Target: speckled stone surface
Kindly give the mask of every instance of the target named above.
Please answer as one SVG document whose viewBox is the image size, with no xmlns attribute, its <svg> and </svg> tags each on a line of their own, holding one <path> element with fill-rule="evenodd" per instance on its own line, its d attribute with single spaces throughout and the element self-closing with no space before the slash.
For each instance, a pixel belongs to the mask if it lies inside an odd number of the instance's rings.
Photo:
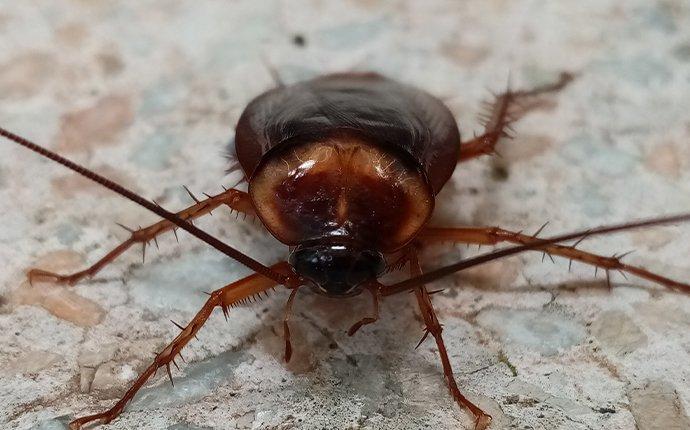
<svg viewBox="0 0 690 430">
<path fill-rule="evenodd" d="M 464 136 L 482 130 L 475 118 L 489 89 L 503 90 L 509 75 L 517 88 L 551 81 L 563 69 L 578 76 L 561 94 L 551 97 L 516 125 L 517 139 L 499 144 L 502 158 L 487 158 L 463 164 L 438 198 L 435 225 L 495 225 L 532 232 L 548 220 L 547 234 L 636 218 L 690 211 L 690 3 L 670 0 L 493 1 L 308 1 L 158 2 L 60 1 L 13 2 L 0 0 L 0 123 L 175 209 L 191 204 L 181 186 L 210 194 L 238 181 L 238 175 L 227 176 L 224 154 L 240 111 L 251 98 L 272 85 L 270 64 L 286 83 L 332 71 L 374 70 L 421 87 L 443 98 L 457 117 Z M 0 150 L 0 428 L 60 430 L 71 417 L 107 409 L 177 330 L 168 320 L 188 321 L 204 300 L 203 291 L 215 289 L 249 272 L 186 234 L 163 236 L 142 265 L 140 249 L 129 251 L 95 278 L 70 289 L 26 285 L 23 272 L 34 264 L 64 272 L 84 267 L 127 236 L 114 222 L 135 226 L 156 221 L 153 215 L 4 140 Z M 446 291 L 434 297 L 460 387 L 495 417 L 492 429 L 690 429 L 690 298 L 615 273 L 613 291 L 587 265 L 543 262 L 538 254 L 524 254 L 433 283 Z M 344 330 L 370 308 L 366 297 L 337 301 L 306 294 L 298 298 L 293 324 L 295 354 L 289 366 L 282 363 L 281 317 L 287 295 L 280 290 L 264 301 L 232 312 L 229 324 L 216 313 L 187 349 L 173 390 L 161 371 L 118 420 L 103 429 L 468 429 L 471 417 L 449 399 L 432 341 L 414 350 L 422 329 L 415 306 L 408 295 L 384 301 L 381 321 L 349 339 Z M 584 248 L 606 254 L 636 249 L 627 259 L 678 279 L 690 280 L 690 226 L 652 229 L 585 241 Z M 256 225 L 221 210 L 198 224 L 268 264 L 285 256 L 287 250 Z M 477 252 L 449 244 L 424 252 L 427 269 Z"/>
</svg>

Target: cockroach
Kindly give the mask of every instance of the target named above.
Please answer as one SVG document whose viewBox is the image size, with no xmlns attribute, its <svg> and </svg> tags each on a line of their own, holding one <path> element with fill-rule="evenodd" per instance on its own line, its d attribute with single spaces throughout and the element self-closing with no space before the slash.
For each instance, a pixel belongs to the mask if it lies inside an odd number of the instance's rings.
<svg viewBox="0 0 690 430">
<path fill-rule="evenodd" d="M 496 142 L 510 136 L 510 125 L 524 113 L 520 106 L 533 97 L 555 92 L 566 86 L 573 76 L 564 72 L 556 83 L 525 91 L 506 90 L 487 106 L 484 134 L 462 142 L 454 116 L 440 100 L 423 91 L 373 73 L 348 73 L 328 75 L 287 86 L 281 84 L 252 100 L 239 118 L 235 133 L 235 153 L 248 184 L 248 193 L 233 188 L 201 200 L 193 196 L 195 204 L 175 214 L 102 176 L 2 128 L 1 135 L 63 165 L 163 217 L 158 223 L 132 231 L 129 238 L 87 269 L 66 276 L 37 269 L 28 271 L 29 281 L 42 280 L 71 285 L 92 276 L 134 244 L 145 244 L 164 232 L 181 228 L 252 270 L 253 274 L 214 291 L 188 325 L 178 325 L 181 333 L 159 353 L 115 405 L 105 411 L 73 420 L 69 428 L 76 430 L 91 422 L 107 423 L 116 418 L 144 384 L 163 366 L 172 380 L 170 366 L 186 344 L 194 337 L 217 307 L 228 318 L 230 308 L 280 285 L 289 291 L 284 317 L 285 361 L 289 361 L 292 352 L 288 322 L 295 297 L 306 285 L 329 297 L 349 297 L 366 291 L 372 296 L 373 312 L 351 325 L 349 336 L 378 319 L 381 298 L 406 291 L 414 293 L 426 329 L 422 341 L 431 335 L 437 344 L 445 379 L 453 399 L 473 415 L 475 429 L 487 429 L 492 417 L 466 398 L 457 386 L 427 284 L 452 273 L 531 249 L 591 265 L 599 269 L 629 273 L 677 291 L 690 293 L 690 286 L 622 262 L 620 256 L 607 257 L 586 252 L 577 247 L 584 237 L 690 220 L 690 214 L 630 222 L 546 238 L 490 227 L 436 228 L 427 225 L 434 208 L 436 196 L 453 173 L 457 164 L 495 151 Z M 268 267 L 195 226 L 192 221 L 223 205 L 244 214 L 255 215 L 272 235 L 289 247 L 288 259 Z M 466 244 L 494 245 L 505 242 L 513 245 L 423 273 L 418 258 L 419 249 L 427 244 L 447 240 Z M 386 285 L 378 281 L 385 272 L 409 269 L 409 280 Z"/>
</svg>

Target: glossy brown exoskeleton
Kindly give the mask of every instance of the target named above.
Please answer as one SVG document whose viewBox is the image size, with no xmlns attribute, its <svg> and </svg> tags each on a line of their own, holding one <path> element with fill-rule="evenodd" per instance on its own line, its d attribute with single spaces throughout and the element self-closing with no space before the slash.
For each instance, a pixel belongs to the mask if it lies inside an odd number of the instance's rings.
<svg viewBox="0 0 690 430">
<path fill-rule="evenodd" d="M 238 159 L 249 181 L 249 193 L 259 218 L 272 234 L 282 242 L 294 248 L 289 259 L 293 268 L 329 295 L 355 295 L 366 280 L 373 280 L 385 270 L 384 255 L 397 251 L 412 241 L 431 216 L 435 196 L 452 174 L 458 158 L 460 135 L 452 114 L 440 101 L 426 93 L 374 74 L 357 75 L 331 75 L 265 93 L 250 103 L 239 120 L 235 140 Z"/>
<path fill-rule="evenodd" d="M 288 320 L 295 295 L 306 284 L 329 296 L 342 297 L 368 291 L 373 297 L 374 314 L 357 321 L 348 332 L 353 335 L 362 325 L 377 321 L 380 297 L 413 290 L 426 328 L 423 340 L 431 333 L 436 341 L 448 387 L 454 399 L 473 414 L 476 429 L 487 428 L 492 418 L 462 395 L 457 386 L 426 283 L 469 267 L 528 250 L 536 250 L 605 269 L 627 272 L 682 292 L 690 292 L 690 286 L 621 262 L 620 257 L 602 257 L 560 243 L 564 241 L 634 228 L 690 220 L 690 214 L 604 227 L 543 239 L 494 227 L 437 228 L 427 226 L 438 194 L 459 162 L 493 152 L 498 139 L 506 137 L 509 124 L 525 112 L 525 101 L 563 88 L 572 77 L 564 73 L 558 83 L 528 91 L 509 91 L 496 97 L 485 118 L 485 134 L 462 143 L 454 117 L 439 99 L 419 90 L 372 73 L 330 75 L 289 86 L 279 86 L 252 100 L 238 121 L 235 142 L 236 154 L 249 185 L 248 193 L 231 188 L 201 201 L 191 194 L 195 204 L 175 214 L 106 179 L 0 127 L 0 134 L 68 167 L 160 215 L 165 219 L 151 226 L 133 231 L 130 238 L 85 270 L 65 276 L 33 268 L 28 278 L 71 284 L 93 275 L 136 242 L 145 245 L 163 232 L 179 228 L 184 229 L 257 273 L 212 292 L 205 305 L 171 342 L 110 410 L 74 420 L 69 427 L 75 430 L 92 421 L 108 422 L 115 418 L 159 367 L 165 367 L 169 374 L 175 358 L 200 329 L 217 306 L 227 317 L 229 308 L 281 284 L 290 290 L 284 322 L 286 361 L 291 355 Z M 271 234 L 290 248 L 287 260 L 268 267 L 194 226 L 191 221 L 221 206 L 258 217 Z M 480 244 L 513 243 L 517 246 L 485 254 L 422 274 L 417 255 L 420 246 L 441 241 Z M 377 281 L 386 270 L 400 270 L 409 265 L 410 279 L 389 286 Z"/>
</svg>

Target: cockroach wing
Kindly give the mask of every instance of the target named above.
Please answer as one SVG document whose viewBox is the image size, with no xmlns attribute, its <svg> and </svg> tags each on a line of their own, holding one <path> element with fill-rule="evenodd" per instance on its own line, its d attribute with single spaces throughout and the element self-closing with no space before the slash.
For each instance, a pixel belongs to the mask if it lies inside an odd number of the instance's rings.
<svg viewBox="0 0 690 430">
<path fill-rule="evenodd" d="M 460 135 L 453 115 L 441 101 L 425 92 L 373 73 L 328 75 L 293 85 L 271 90 L 255 98 L 247 107 L 241 116 L 237 125 L 235 142 L 238 159 L 247 177 L 251 178 L 257 167 L 269 152 L 292 144 L 325 140 L 339 134 L 349 134 L 376 145 L 380 145 L 384 150 L 406 154 L 410 162 L 423 172 L 436 195 L 452 174 L 457 162 L 460 144 Z"/>
</svg>

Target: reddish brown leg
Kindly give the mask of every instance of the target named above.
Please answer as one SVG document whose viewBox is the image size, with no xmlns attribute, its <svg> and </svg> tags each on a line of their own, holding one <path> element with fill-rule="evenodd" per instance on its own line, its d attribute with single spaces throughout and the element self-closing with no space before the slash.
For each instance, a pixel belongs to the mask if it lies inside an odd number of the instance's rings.
<svg viewBox="0 0 690 430">
<path fill-rule="evenodd" d="M 293 304 L 297 293 L 300 287 L 295 287 L 297 288 L 293 288 L 286 304 L 283 324 L 284 332 L 285 347 L 284 356 L 284 360 L 286 363 L 290 361 L 292 354 L 292 348 L 290 338 L 289 319 L 291 315 L 292 309 Z"/>
<path fill-rule="evenodd" d="M 151 240 L 156 241 L 158 236 L 163 233 L 174 229 L 174 225 L 165 219 L 147 227 L 131 232 L 131 236 L 87 269 L 68 275 L 62 275 L 39 269 L 32 269 L 27 273 L 30 282 L 37 281 L 46 281 L 64 284 L 73 285 L 86 277 L 92 277 L 133 245 L 140 242 L 144 249 Z M 225 205 L 238 212 L 252 215 L 254 211 L 251 201 L 247 193 L 233 189 L 229 189 L 215 196 L 210 196 L 206 199 L 200 201 L 190 193 L 190 195 L 197 203 L 177 213 L 179 217 L 185 220 L 193 220 L 208 214 L 213 210 L 221 206 Z"/>
<path fill-rule="evenodd" d="M 369 284 L 366 288 L 372 296 L 373 312 L 373 316 L 369 317 L 365 317 L 360 320 L 351 326 L 348 332 L 348 336 L 353 336 L 359 329 L 365 325 L 371 324 L 376 322 L 379 318 L 380 309 L 379 308 L 380 296 L 380 292 L 378 284 Z"/>
<path fill-rule="evenodd" d="M 430 334 L 434 337 L 437 345 L 443 368 L 446 381 L 451 394 L 457 403 L 462 407 L 466 407 L 474 415 L 475 430 L 482 430 L 487 428 L 491 421 L 491 416 L 482 411 L 479 407 L 474 404 L 461 393 L 454 378 L 453 371 L 442 336 L 442 327 L 437 318 L 433 307 L 430 295 L 424 285 L 414 288 L 415 295 L 419 305 L 423 320 L 426 326 L 426 331 L 422 341 Z M 422 274 L 421 266 L 418 261 L 416 251 L 412 250 L 410 253 L 409 259 L 411 276 L 415 277 Z"/>
<path fill-rule="evenodd" d="M 494 154 L 497 142 L 504 137 L 511 137 L 508 132 L 510 125 L 532 108 L 523 103 L 536 96 L 558 91 L 565 87 L 573 78 L 572 74 L 562 73 L 557 83 L 539 87 L 526 91 L 513 91 L 509 90 L 497 96 L 495 101 L 488 106 L 488 112 L 481 117 L 485 122 L 485 133 L 467 142 L 462 142 L 460 147 L 459 162 L 469 160 L 480 156 Z"/>
<path fill-rule="evenodd" d="M 606 257 L 580 250 L 573 246 L 552 244 L 535 249 L 550 255 L 555 255 L 567 258 L 571 261 L 577 261 L 603 269 L 607 275 L 607 281 L 611 280 L 608 274 L 612 269 L 623 273 L 629 273 L 639 277 L 659 284 L 674 290 L 690 293 L 690 285 L 675 281 L 648 271 L 642 268 L 623 263 L 619 256 Z M 449 241 L 463 243 L 493 245 L 503 242 L 525 245 L 538 242 L 537 237 L 509 231 L 496 227 L 428 228 L 422 230 L 416 239 L 429 243 Z"/>
<path fill-rule="evenodd" d="M 220 307 L 227 320 L 229 308 L 245 300 L 275 287 L 278 283 L 259 274 L 254 274 L 226 286 L 211 293 L 209 298 L 201 309 L 185 327 L 179 326 L 181 331 L 177 336 L 165 349 L 158 353 L 152 364 L 141 374 L 118 402 L 111 408 L 104 412 L 76 419 L 70 423 L 70 430 L 79 430 L 85 424 L 96 421 L 108 423 L 118 416 L 124 409 L 126 405 L 135 395 L 148 379 L 154 375 L 159 368 L 165 367 L 172 383 L 170 364 L 177 366 L 174 360 L 180 353 L 182 349 L 197 333 L 207 320 L 216 307 Z M 292 271 L 288 263 L 282 262 L 271 267 L 271 269 L 283 274 L 292 275 Z"/>
</svg>

